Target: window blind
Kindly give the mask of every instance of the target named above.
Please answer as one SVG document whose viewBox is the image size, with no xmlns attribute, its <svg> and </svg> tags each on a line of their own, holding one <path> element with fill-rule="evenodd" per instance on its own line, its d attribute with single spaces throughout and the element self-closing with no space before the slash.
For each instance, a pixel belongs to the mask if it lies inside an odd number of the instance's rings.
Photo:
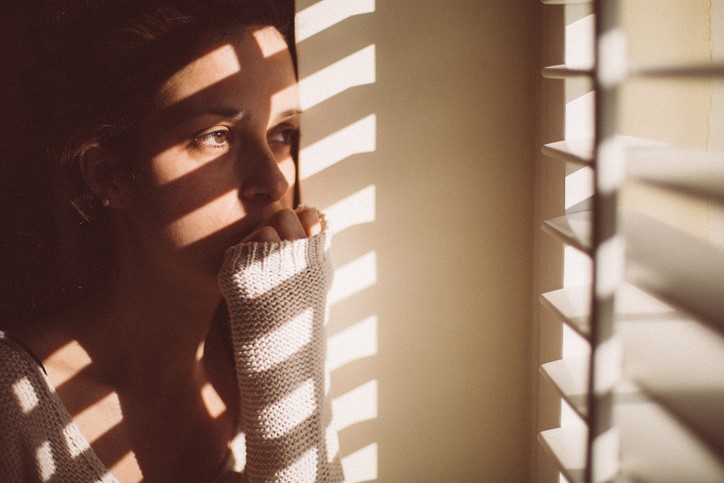
<svg viewBox="0 0 724 483">
<path fill-rule="evenodd" d="M 580 172 L 587 196 L 567 202 L 564 214 L 544 222 L 542 230 L 585 259 L 582 265 L 563 268 L 584 274 L 562 288 L 539 295 L 544 309 L 561 322 L 576 348 L 564 342 L 561 358 L 541 365 L 540 374 L 562 397 L 561 427 L 540 432 L 539 441 L 566 481 L 724 482 L 724 245 L 719 227 L 724 199 L 724 132 L 717 129 L 724 115 L 722 96 L 724 66 L 720 38 L 723 2 L 616 0 L 583 1 L 541 0 L 555 8 L 570 8 L 574 4 L 590 4 L 589 27 L 565 32 L 590 38 L 566 39 L 565 64 L 545 67 L 542 75 L 551 82 L 590 82 L 592 109 L 566 109 L 566 124 L 573 124 L 582 110 L 591 120 L 578 130 L 567 127 L 565 139 L 541 147 L 547 162 L 565 163 L 567 176 Z M 710 41 L 704 53 L 666 52 L 666 37 L 671 30 L 655 28 L 658 21 L 695 22 L 696 7 L 702 11 L 701 34 Z M 691 99 L 702 99 L 702 120 L 689 137 L 675 127 L 662 127 L 670 119 L 696 125 Z M 649 54 L 632 53 L 632 40 L 648 36 Z M 575 190 L 566 183 L 566 198 L 575 197 Z M 576 51 L 575 45 L 589 42 L 592 48 Z M 684 11 L 692 18 L 676 19 Z"/>
</svg>

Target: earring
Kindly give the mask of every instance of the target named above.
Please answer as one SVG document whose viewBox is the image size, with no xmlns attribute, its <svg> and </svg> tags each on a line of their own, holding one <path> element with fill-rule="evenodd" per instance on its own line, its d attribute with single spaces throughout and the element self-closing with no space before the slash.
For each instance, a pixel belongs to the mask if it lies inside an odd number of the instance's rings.
<svg viewBox="0 0 724 483">
<path fill-rule="evenodd" d="M 109 207 L 110 205 L 110 200 L 106 198 L 105 198 L 101 200 L 101 203 L 103 207 Z"/>
</svg>

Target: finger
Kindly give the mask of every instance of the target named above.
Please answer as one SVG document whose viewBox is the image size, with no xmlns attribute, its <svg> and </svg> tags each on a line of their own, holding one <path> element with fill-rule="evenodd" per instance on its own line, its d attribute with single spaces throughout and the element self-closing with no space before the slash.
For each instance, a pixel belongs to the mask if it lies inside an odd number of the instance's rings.
<svg viewBox="0 0 724 483">
<path fill-rule="evenodd" d="M 307 237 L 309 237 L 317 235 L 323 231 L 323 218 L 321 213 L 317 209 L 309 207 L 299 207 L 296 211 L 298 217 Z"/>
<path fill-rule="evenodd" d="M 283 240 L 293 240 L 305 238 L 306 234 L 298 216 L 292 209 L 284 209 L 274 214 L 269 221 L 269 225 L 275 229 L 282 241 Z"/>
<path fill-rule="evenodd" d="M 274 227 L 267 225 L 265 225 L 256 230 L 252 233 L 243 239 L 242 242 L 280 242 L 281 238 Z"/>
</svg>

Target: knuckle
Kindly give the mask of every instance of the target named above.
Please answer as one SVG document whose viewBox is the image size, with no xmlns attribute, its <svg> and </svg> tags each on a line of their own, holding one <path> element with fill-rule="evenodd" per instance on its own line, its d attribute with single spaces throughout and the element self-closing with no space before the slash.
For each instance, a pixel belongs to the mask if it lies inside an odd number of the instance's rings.
<svg viewBox="0 0 724 483">
<path fill-rule="evenodd" d="M 307 209 L 299 212 L 298 216 L 302 224 L 306 226 L 311 223 L 315 223 L 318 219 L 317 215 L 315 210 Z"/>
<path fill-rule="evenodd" d="M 303 234 L 300 234 L 303 230 L 297 213 L 290 209 L 285 209 L 278 212 L 272 217 L 271 224 L 277 231 L 282 239 L 293 239 L 303 237 Z"/>
<path fill-rule="evenodd" d="M 272 219 L 279 222 L 283 223 L 287 223 L 296 219 L 297 219 L 297 214 L 291 209 L 286 208 L 279 211 L 273 215 Z"/>
<path fill-rule="evenodd" d="M 323 214 L 315 208 L 306 208 L 298 213 L 299 218 L 308 236 L 312 236 L 324 231 L 325 226 L 325 222 Z"/>
</svg>

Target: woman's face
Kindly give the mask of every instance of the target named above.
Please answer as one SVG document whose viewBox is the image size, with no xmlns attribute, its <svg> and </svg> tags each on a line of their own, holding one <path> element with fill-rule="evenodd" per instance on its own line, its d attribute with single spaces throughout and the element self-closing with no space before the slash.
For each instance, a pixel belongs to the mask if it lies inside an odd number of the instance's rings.
<svg viewBox="0 0 724 483">
<path fill-rule="evenodd" d="M 297 86 L 290 54 L 280 33 L 272 27 L 259 27 L 232 35 L 203 53 L 168 79 L 161 88 L 155 104 L 140 126 L 140 162 L 123 186 L 123 203 L 119 211 L 122 233 L 129 233 L 126 241 L 134 257 L 141 255 L 146 268 L 170 272 L 164 275 L 200 277 L 214 281 L 226 248 L 237 243 L 280 209 L 293 207 L 295 165 L 291 155 L 292 140 L 298 135 L 300 116 Z"/>
</svg>

